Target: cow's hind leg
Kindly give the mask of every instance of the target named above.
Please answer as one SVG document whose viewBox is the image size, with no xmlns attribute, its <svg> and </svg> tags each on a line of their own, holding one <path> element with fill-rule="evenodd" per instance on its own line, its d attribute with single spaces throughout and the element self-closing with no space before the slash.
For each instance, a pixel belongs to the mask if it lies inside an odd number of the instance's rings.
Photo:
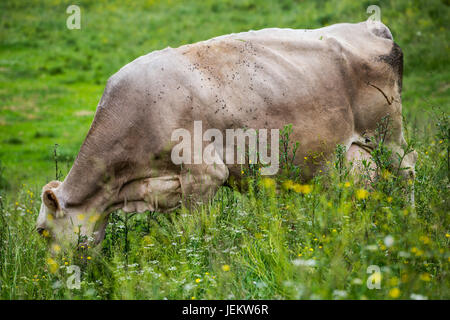
<svg viewBox="0 0 450 320">
<path fill-rule="evenodd" d="M 368 179 L 373 180 L 375 176 L 376 165 L 371 158 L 371 154 L 359 145 L 352 143 L 346 154 L 346 159 L 351 165 L 351 172 L 355 177 L 356 181 L 361 181 L 365 176 L 366 180 L 365 182 L 367 185 Z"/>
</svg>

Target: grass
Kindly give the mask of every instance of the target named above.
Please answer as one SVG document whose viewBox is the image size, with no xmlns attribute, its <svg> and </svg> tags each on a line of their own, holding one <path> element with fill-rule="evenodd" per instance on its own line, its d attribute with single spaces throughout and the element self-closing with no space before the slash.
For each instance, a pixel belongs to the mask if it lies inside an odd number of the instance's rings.
<svg viewBox="0 0 450 320">
<path fill-rule="evenodd" d="M 0 298 L 5 299 L 192 299 L 298 299 L 354 299 L 449 298 L 449 267 L 448 122 L 449 36 L 445 22 L 450 13 L 446 1 L 411 2 L 407 1 L 225 1 L 78 1 L 82 11 L 82 29 L 69 31 L 65 26 L 67 1 L 34 1 L 30 4 L 7 0 L 0 3 L 0 260 Z M 252 181 L 250 191 L 243 193 L 223 187 L 212 203 L 193 212 L 181 210 L 173 214 L 149 213 L 126 217 L 121 212 L 114 214 L 103 246 L 75 256 L 66 254 L 48 261 L 46 244 L 33 230 L 40 203 L 40 188 L 55 177 L 53 154 L 56 143 L 60 169 L 63 176 L 67 173 L 87 132 L 107 79 L 122 66 L 140 55 L 169 46 L 174 47 L 228 33 L 271 27 L 314 28 L 340 22 L 358 22 L 367 19 L 366 8 L 371 4 L 379 4 L 383 23 L 388 25 L 405 55 L 403 103 L 408 140 L 414 143 L 419 155 L 416 186 L 416 208 L 411 208 L 404 200 L 396 179 L 388 176 L 365 194 L 351 178 L 344 178 L 330 163 L 330 170 L 307 184 L 309 188 L 290 186 L 282 176 L 267 181 L 246 171 Z M 80 265 L 82 273 L 81 289 L 67 289 L 66 282 L 69 276 L 65 268 L 72 264 Z M 365 283 L 375 276 L 367 271 L 370 265 L 380 266 L 381 288 L 370 290 Z M 436 115 L 437 106 L 444 112 Z"/>
</svg>

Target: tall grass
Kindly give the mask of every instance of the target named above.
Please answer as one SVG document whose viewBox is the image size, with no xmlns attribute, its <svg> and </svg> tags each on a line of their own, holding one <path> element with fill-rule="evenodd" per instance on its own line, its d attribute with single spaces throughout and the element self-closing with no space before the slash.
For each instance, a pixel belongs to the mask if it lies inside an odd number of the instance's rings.
<svg viewBox="0 0 450 320">
<path fill-rule="evenodd" d="M 62 252 L 56 257 L 50 257 L 42 240 L 33 230 L 39 203 L 36 199 L 36 191 L 27 190 L 20 194 L 16 203 L 1 202 L 1 295 L 3 299 L 29 298 L 122 299 L 389 299 L 449 299 L 449 211 L 447 155 L 449 139 L 443 140 L 440 131 L 430 145 L 416 145 L 420 154 L 415 185 L 417 203 L 413 208 L 405 196 L 405 183 L 385 171 L 369 186 L 362 181 L 355 182 L 341 156 L 328 164 L 328 169 L 306 184 L 282 174 L 275 179 L 260 176 L 250 166 L 244 169 L 247 190 L 242 193 L 227 187 L 221 188 L 213 201 L 191 211 L 183 208 L 171 214 L 149 213 L 130 216 L 120 212 L 112 215 L 105 240 L 99 248 L 90 248 L 72 253 Z M 65 269 L 74 264 L 81 268 L 81 289 L 69 289 L 66 284 L 70 276 Z M 443 114 L 439 122 L 443 129 L 448 125 L 448 115 Z M 380 289 L 370 289 L 375 277 L 380 280 Z M 380 273 L 373 274 L 369 266 L 377 266 Z"/>
</svg>

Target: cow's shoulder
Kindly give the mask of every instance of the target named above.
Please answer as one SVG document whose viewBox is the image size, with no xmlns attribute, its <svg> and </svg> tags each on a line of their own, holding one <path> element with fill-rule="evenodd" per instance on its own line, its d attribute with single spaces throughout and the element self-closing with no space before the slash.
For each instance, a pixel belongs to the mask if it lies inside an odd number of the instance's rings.
<svg viewBox="0 0 450 320">
<path fill-rule="evenodd" d="M 162 50 L 158 50 L 139 57 L 124 66 L 108 78 L 102 98 L 99 106 L 107 105 L 106 100 L 110 101 L 113 99 L 123 99 L 139 92 L 142 93 L 142 90 L 150 90 L 163 80 L 164 74 L 168 76 L 166 71 L 174 68 L 173 63 L 171 64 L 170 62 L 174 52 L 173 48 L 168 47 Z"/>
<path fill-rule="evenodd" d="M 170 55 L 174 53 L 174 49 L 168 46 L 167 48 L 160 50 L 153 51 L 145 55 L 139 57 L 127 64 L 121 68 L 107 80 L 107 85 L 113 88 L 118 86 L 125 85 L 129 81 L 131 81 L 137 77 L 141 74 L 143 75 L 148 72 L 154 72 L 154 68 L 158 66 L 164 67 L 167 63 Z"/>
</svg>

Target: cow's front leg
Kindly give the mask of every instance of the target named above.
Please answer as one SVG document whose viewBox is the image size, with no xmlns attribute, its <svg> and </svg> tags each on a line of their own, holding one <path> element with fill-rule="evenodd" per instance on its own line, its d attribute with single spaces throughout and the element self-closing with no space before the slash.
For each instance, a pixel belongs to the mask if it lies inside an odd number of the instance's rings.
<svg viewBox="0 0 450 320">
<path fill-rule="evenodd" d="M 376 166 L 371 158 L 371 154 L 363 148 L 357 144 L 353 143 L 347 151 L 346 156 L 346 160 L 352 165 L 351 172 L 357 179 L 362 176 L 366 176 L 368 178 L 372 180 L 375 178 L 376 170 Z M 366 185 L 369 181 L 365 181 Z M 366 165 L 363 164 L 366 163 Z"/>
</svg>

